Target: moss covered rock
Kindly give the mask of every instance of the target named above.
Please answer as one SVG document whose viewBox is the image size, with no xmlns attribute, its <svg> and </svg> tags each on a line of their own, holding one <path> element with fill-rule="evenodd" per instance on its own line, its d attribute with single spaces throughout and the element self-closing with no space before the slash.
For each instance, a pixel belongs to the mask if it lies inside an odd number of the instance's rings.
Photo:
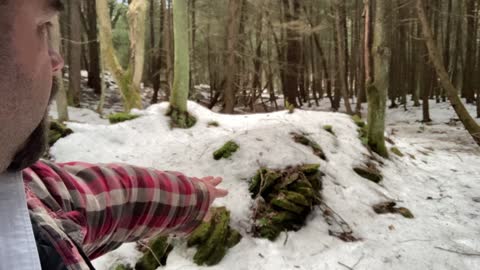
<svg viewBox="0 0 480 270">
<path fill-rule="evenodd" d="M 70 129 L 63 124 L 57 121 L 52 121 L 51 120 L 50 125 L 48 140 L 49 146 L 53 146 L 58 140 L 67 136 L 73 133 L 73 130 Z"/>
<path fill-rule="evenodd" d="M 404 207 L 400 207 L 396 209 L 398 211 L 396 212 L 402 215 L 402 216 L 406 218 L 413 219 L 414 217 L 414 216 L 410 210 Z"/>
<path fill-rule="evenodd" d="M 206 241 L 212 232 L 213 226 L 212 222 L 203 222 L 189 237 L 187 242 L 187 246 L 190 247 L 197 245 Z"/>
<path fill-rule="evenodd" d="M 383 179 L 383 177 L 378 169 L 369 167 L 357 167 L 353 169 L 358 175 L 364 178 L 376 183 L 380 183 Z"/>
<path fill-rule="evenodd" d="M 140 115 L 136 115 L 122 112 L 123 113 L 117 113 L 109 115 L 108 118 L 110 123 L 113 124 L 119 123 L 132 120 L 140 117 Z"/>
<path fill-rule="evenodd" d="M 199 265 L 207 265 L 209 266 L 217 264 L 223 259 L 228 249 L 239 243 L 241 239 L 241 235 L 229 226 L 230 218 L 230 213 L 223 207 L 214 210 L 212 219 L 208 222 L 204 222 L 200 227 L 195 230 L 189 238 L 188 241 L 189 246 L 197 245 L 198 246 L 196 254 L 194 256 L 194 262 Z"/>
<path fill-rule="evenodd" d="M 396 147 L 392 147 L 390 150 L 391 152 L 400 157 L 404 157 L 404 154 Z"/>
<path fill-rule="evenodd" d="M 288 201 L 295 203 L 297 205 L 308 207 L 311 205 L 311 201 L 308 200 L 305 196 L 300 193 L 292 191 L 282 191 L 282 193 Z"/>
<path fill-rule="evenodd" d="M 256 196 L 261 196 L 255 201 L 254 212 L 254 219 L 256 220 L 253 230 L 255 236 L 265 238 L 274 241 L 282 231 L 297 230 L 302 227 L 313 206 L 321 201 L 320 193 L 323 174 L 319 170 L 320 164 L 307 164 L 296 167 L 289 167 L 283 170 L 272 170 L 264 168 L 260 169 L 252 179 L 250 186 L 250 191 L 256 192 Z M 263 184 L 257 182 L 267 182 L 271 187 L 264 190 L 259 187 Z M 268 180 L 269 172 L 272 176 L 270 178 L 275 179 L 274 181 Z"/>
<path fill-rule="evenodd" d="M 281 211 L 287 211 L 298 214 L 302 214 L 303 211 L 304 213 L 304 207 L 296 204 L 293 202 L 288 200 L 284 194 L 282 194 L 274 198 L 271 202 L 272 206 L 273 206 Z"/>
<path fill-rule="evenodd" d="M 296 133 L 292 133 L 292 134 L 294 141 L 298 143 L 309 147 L 312 148 L 314 154 L 319 157 L 323 160 L 327 160 L 327 158 L 323 150 L 320 145 L 306 136 L 307 135 Z"/>
<path fill-rule="evenodd" d="M 320 164 L 306 164 L 301 166 L 300 169 L 304 174 L 308 175 L 312 175 L 317 173 L 320 167 Z"/>
<path fill-rule="evenodd" d="M 150 242 L 147 249 L 145 250 L 144 254 L 137 262 L 135 266 L 135 270 L 154 270 L 161 266 L 165 266 L 168 256 L 173 249 L 173 247 L 168 241 L 168 237 L 158 237 Z"/>
<path fill-rule="evenodd" d="M 323 128 L 324 130 L 330 133 L 335 136 L 335 132 L 333 130 L 333 126 L 329 125 L 324 125 Z"/>
<path fill-rule="evenodd" d="M 406 218 L 413 219 L 414 217 L 410 210 L 404 207 L 396 207 L 396 202 L 392 201 L 386 201 L 388 202 L 383 202 L 373 205 L 373 210 L 378 214 L 385 214 L 390 213 L 395 214 L 399 214 Z"/>
<path fill-rule="evenodd" d="M 237 231 L 230 228 L 229 227 L 229 231 L 227 237 L 226 244 L 227 248 L 231 248 L 235 246 L 241 241 L 242 237 L 242 235 Z"/>
<path fill-rule="evenodd" d="M 208 127 L 218 127 L 221 125 L 216 121 L 209 121 L 207 124 Z"/>
<path fill-rule="evenodd" d="M 215 160 L 219 160 L 223 158 L 228 158 L 230 157 L 240 148 L 238 144 L 233 141 L 229 141 L 222 146 L 222 147 L 213 153 L 213 156 Z"/>
</svg>

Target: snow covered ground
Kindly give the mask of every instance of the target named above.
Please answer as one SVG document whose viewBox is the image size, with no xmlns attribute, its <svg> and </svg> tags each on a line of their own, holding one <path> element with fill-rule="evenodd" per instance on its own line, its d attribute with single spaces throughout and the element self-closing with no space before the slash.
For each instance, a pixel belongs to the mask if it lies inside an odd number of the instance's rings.
<svg viewBox="0 0 480 270">
<path fill-rule="evenodd" d="M 186 130 L 171 130 L 165 115 L 167 104 L 163 103 L 139 112 L 143 117 L 113 126 L 103 123 L 85 112 L 73 113 L 72 119 L 82 123 L 68 123 L 75 133 L 57 143 L 50 151 L 58 162 L 77 160 L 91 162 L 123 162 L 165 170 L 176 170 L 192 176 L 218 175 L 225 178 L 223 187 L 230 190 L 230 195 L 216 204 L 226 206 L 232 213 L 232 225 L 244 235 L 242 241 L 230 251 L 220 264 L 209 269 L 351 269 L 379 270 L 390 269 L 465 269 L 480 269 L 480 172 L 480 150 L 459 123 L 446 125 L 454 115 L 448 104 L 432 104 L 432 125 L 415 122 L 421 117 L 421 108 L 409 108 L 408 113 L 401 109 L 389 110 L 387 133 L 405 155 L 401 158 L 392 154 L 381 169 L 385 179 L 381 186 L 365 180 L 353 172 L 352 168 L 366 161 L 368 153 L 357 137 L 355 124 L 345 114 L 297 110 L 293 115 L 286 112 L 251 115 L 222 115 L 214 113 L 194 103 L 189 103 L 190 110 L 199 120 L 194 128 Z M 313 213 L 306 227 L 296 232 L 283 233 L 276 242 L 249 237 L 251 206 L 247 180 L 261 166 L 281 168 L 302 163 L 321 163 L 321 169 L 326 175 L 324 182 L 324 196 L 327 203 L 351 225 L 355 235 L 362 241 L 346 243 L 328 234 L 328 227 L 319 209 Z M 119 263 L 132 263 L 140 256 L 131 243 L 93 262 L 99 270 L 106 270 Z M 192 259 L 195 250 L 176 247 L 169 257 L 165 270 L 206 269 L 193 264 Z M 411 210 L 416 219 L 406 219 L 399 215 L 378 215 L 373 212 L 371 205 L 390 199 Z M 308 133 L 325 151 L 328 162 L 320 160 L 306 147 L 293 142 L 290 135 L 291 131 Z M 212 153 L 224 143 L 233 139 L 240 145 L 240 150 L 229 160 L 213 161 Z M 336 137 L 322 129 L 323 125 L 332 125 Z M 210 121 L 217 121 L 220 127 L 207 127 Z"/>
</svg>

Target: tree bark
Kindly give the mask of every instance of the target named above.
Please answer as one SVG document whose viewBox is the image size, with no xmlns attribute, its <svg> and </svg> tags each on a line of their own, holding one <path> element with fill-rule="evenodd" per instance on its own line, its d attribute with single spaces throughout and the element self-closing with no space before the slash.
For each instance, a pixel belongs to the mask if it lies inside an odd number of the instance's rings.
<svg viewBox="0 0 480 270">
<path fill-rule="evenodd" d="M 169 114 L 171 117 L 173 125 L 180 128 L 188 128 L 194 125 L 195 121 L 188 113 L 187 108 L 187 104 L 190 82 L 190 51 L 188 15 L 188 0 L 175 0 L 173 7 L 174 46 L 175 59 L 174 64 L 174 79 L 173 88 L 171 92 Z"/>
<path fill-rule="evenodd" d="M 69 51 L 70 55 L 69 60 L 69 83 L 68 100 L 70 105 L 76 107 L 80 106 L 81 94 L 81 76 L 80 72 L 81 68 L 81 36 L 82 30 L 80 12 L 81 8 L 80 4 L 80 0 L 75 0 L 69 2 L 69 12 L 70 32 Z"/>
<path fill-rule="evenodd" d="M 350 103 L 349 98 L 348 83 L 347 60 L 348 54 L 347 56 L 345 22 L 345 0 L 337 0 L 336 5 L 335 14 L 336 12 L 336 18 L 335 22 L 337 35 L 338 53 L 339 80 L 341 93 L 344 100 L 346 111 L 348 114 L 353 115 L 353 112 Z"/>
<path fill-rule="evenodd" d="M 113 44 L 112 30 L 110 18 L 108 14 L 108 4 L 106 0 L 97 0 L 97 16 L 99 24 L 99 33 L 102 57 L 104 58 L 105 64 L 112 74 L 114 79 L 117 83 L 124 101 L 124 107 L 125 111 L 129 111 L 133 108 L 142 108 L 140 92 L 140 84 L 143 72 L 144 66 L 145 23 L 146 7 L 147 2 L 143 0 L 132 0 L 129 7 L 130 35 L 132 53 L 131 57 L 132 61 L 128 70 L 123 70 L 117 58 Z"/>
<path fill-rule="evenodd" d="M 237 52 L 239 40 L 240 24 L 241 13 L 242 7 L 242 0 L 230 0 L 228 5 L 229 13 L 229 20 L 227 24 L 227 51 L 228 53 L 226 63 L 226 82 L 224 94 L 224 105 L 223 112 L 229 114 L 233 114 L 235 105 L 235 97 L 237 90 L 238 63 Z"/>
<path fill-rule="evenodd" d="M 367 134 L 368 140 L 368 144 L 373 151 L 384 157 L 388 157 L 388 151 L 386 147 L 384 135 L 385 131 L 385 119 L 387 95 L 387 89 L 389 84 L 391 51 L 387 37 L 389 9 L 389 2 L 381 0 L 377 1 L 376 5 L 375 24 L 374 29 L 373 44 L 369 39 L 373 38 L 370 33 L 371 11 L 371 0 L 366 0 L 366 21 L 365 25 L 366 29 L 365 35 L 366 39 L 366 44 L 365 63 L 369 62 L 367 70 L 367 79 L 368 115 L 368 130 Z M 373 54 L 374 62 L 373 70 L 372 71 L 370 52 Z"/>
<path fill-rule="evenodd" d="M 100 65 L 100 59 L 99 55 L 100 51 L 99 47 L 98 36 L 97 20 L 96 11 L 96 0 L 91 0 L 87 2 L 88 16 L 88 33 L 89 59 L 89 63 L 88 86 L 94 89 L 96 95 L 101 93 Z"/>
</svg>

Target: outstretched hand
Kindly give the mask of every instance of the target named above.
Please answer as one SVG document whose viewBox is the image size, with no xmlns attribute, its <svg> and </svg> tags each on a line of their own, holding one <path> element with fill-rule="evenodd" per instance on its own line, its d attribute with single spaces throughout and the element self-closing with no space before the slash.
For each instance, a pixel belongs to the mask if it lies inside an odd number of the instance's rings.
<svg viewBox="0 0 480 270">
<path fill-rule="evenodd" d="M 211 206 L 216 199 L 224 197 L 228 195 L 228 191 L 224 189 L 220 189 L 216 187 L 224 180 L 220 177 L 217 177 L 209 176 L 207 177 L 202 178 L 199 180 L 205 184 L 206 184 L 210 197 L 209 206 Z M 207 221 L 211 219 L 211 211 L 209 211 L 206 216 L 205 219 Z"/>
</svg>

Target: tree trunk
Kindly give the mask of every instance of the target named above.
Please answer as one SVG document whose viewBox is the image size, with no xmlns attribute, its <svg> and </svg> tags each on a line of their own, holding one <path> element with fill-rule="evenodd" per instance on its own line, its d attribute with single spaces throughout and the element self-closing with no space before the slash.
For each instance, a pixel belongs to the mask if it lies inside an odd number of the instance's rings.
<svg viewBox="0 0 480 270">
<path fill-rule="evenodd" d="M 226 83 L 224 95 L 224 105 L 223 112 L 229 114 L 233 114 L 235 105 L 235 97 L 237 90 L 238 63 L 237 52 L 239 40 L 240 23 L 242 4 L 243 1 L 239 0 L 229 0 L 229 21 L 227 25 L 227 48 L 228 56 L 227 54 L 226 73 Z"/>
<path fill-rule="evenodd" d="M 194 118 L 189 115 L 187 109 L 187 103 L 189 91 L 190 79 L 189 77 L 190 73 L 190 52 L 188 16 L 188 0 L 175 0 L 173 7 L 174 44 L 175 59 L 174 64 L 174 79 L 173 88 L 171 92 L 169 114 L 172 120 L 172 124 L 177 127 L 184 128 L 189 128 L 195 124 Z"/>
<path fill-rule="evenodd" d="M 101 54 L 104 59 L 106 67 L 110 70 L 114 79 L 117 83 L 124 101 L 124 108 L 127 112 L 134 108 L 142 108 L 140 92 L 140 83 L 143 71 L 145 32 L 146 1 L 142 0 L 132 0 L 129 8 L 130 34 L 130 39 L 132 42 L 132 57 L 133 61 L 127 71 L 123 70 L 119 62 L 114 49 L 113 42 L 111 23 L 108 11 L 108 5 L 107 0 L 97 0 L 97 16 L 99 24 L 99 35 L 101 47 Z"/>
<path fill-rule="evenodd" d="M 58 121 L 63 122 L 69 120 L 68 109 L 68 105 L 67 94 L 65 90 L 62 73 L 64 71 L 58 71 L 59 75 L 55 75 L 54 81 L 55 80 L 53 87 L 57 87 L 56 101 L 58 116 Z M 60 27 L 58 18 L 53 21 L 51 32 L 50 34 L 51 44 L 52 48 L 56 51 L 60 51 L 61 43 L 61 38 Z"/>
<path fill-rule="evenodd" d="M 467 103 L 473 103 L 475 99 L 474 96 L 475 94 L 473 81 L 475 77 L 474 71 L 475 59 L 476 40 L 475 25 L 476 8 L 475 1 L 477 0 L 466 0 L 466 19 L 467 23 L 466 36 L 466 51 L 465 66 L 463 76 L 463 88 L 462 93 L 464 94 Z"/>
<path fill-rule="evenodd" d="M 346 39 L 345 22 L 346 18 L 345 11 L 345 0 L 337 0 L 336 5 L 336 18 L 335 22 L 337 35 L 338 53 L 338 62 L 339 72 L 338 78 L 340 85 L 340 89 L 345 105 L 347 114 L 354 115 L 349 101 L 348 84 L 347 59 L 348 55 L 346 54 L 347 50 L 346 45 Z"/>
<path fill-rule="evenodd" d="M 100 66 L 100 59 L 99 55 L 100 51 L 99 49 L 98 34 L 97 22 L 96 9 L 96 0 L 91 0 L 87 2 L 88 14 L 88 31 L 89 61 L 88 87 L 93 88 L 96 94 L 101 94 Z"/>
<path fill-rule="evenodd" d="M 297 99 L 298 95 L 299 79 L 299 66 L 301 62 L 301 45 L 299 33 L 289 25 L 287 25 L 286 36 L 286 67 L 284 72 L 283 87 L 284 96 L 287 103 L 292 106 L 298 107 Z M 283 0 L 283 5 L 286 10 L 285 14 L 286 19 L 286 23 L 297 21 L 300 5 L 299 0 Z"/>
<path fill-rule="evenodd" d="M 81 68 L 81 36 L 82 30 L 80 13 L 81 3 L 79 0 L 74 1 L 70 1 L 69 6 L 70 37 L 69 46 L 70 47 L 69 51 L 70 55 L 69 60 L 69 83 L 68 100 L 70 105 L 76 107 L 80 106 L 81 94 L 81 76 L 80 72 Z"/>
<path fill-rule="evenodd" d="M 438 49 L 427 19 L 423 5 L 425 0 L 417 0 L 416 5 L 417 14 L 421 25 L 423 34 L 427 44 L 429 56 L 440 79 L 442 86 L 446 91 L 448 98 L 459 118 L 469 133 L 477 144 L 480 145 L 480 127 L 474 119 L 470 115 L 461 101 L 458 95 L 458 91 L 451 82 L 447 72 L 439 49 Z"/>
<path fill-rule="evenodd" d="M 129 9 L 127 13 L 127 17 L 129 22 L 130 44 L 131 52 L 131 58 L 128 73 L 132 75 L 130 84 L 131 92 L 136 94 L 138 104 L 134 104 L 134 106 L 140 108 L 142 107 L 142 103 L 140 94 L 145 62 L 145 45 L 146 40 L 145 36 L 146 30 L 146 19 L 148 2 L 144 0 L 132 0 L 129 4 Z"/>
<path fill-rule="evenodd" d="M 388 157 L 388 151 L 385 145 L 385 140 L 384 136 L 385 130 L 385 116 L 387 96 L 387 90 L 389 82 L 391 50 L 389 45 L 387 36 L 388 26 L 387 22 L 389 14 L 389 2 L 381 0 L 376 3 L 375 25 L 374 28 L 373 43 L 369 40 L 373 37 L 370 33 L 371 13 L 372 9 L 370 5 L 370 1 L 366 0 L 366 8 L 367 12 L 365 25 L 366 29 L 365 35 L 366 39 L 366 45 L 365 62 L 367 63 L 371 61 L 370 52 L 373 53 L 374 63 L 373 71 L 370 62 L 368 65 L 367 81 L 368 111 L 368 144 L 373 151 L 384 157 Z"/>
</svg>

